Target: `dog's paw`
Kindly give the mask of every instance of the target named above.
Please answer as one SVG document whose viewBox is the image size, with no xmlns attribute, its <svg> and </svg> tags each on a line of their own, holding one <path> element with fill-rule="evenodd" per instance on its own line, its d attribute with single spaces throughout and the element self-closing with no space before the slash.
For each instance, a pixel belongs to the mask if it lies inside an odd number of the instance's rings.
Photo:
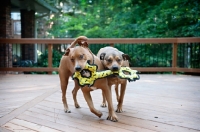
<svg viewBox="0 0 200 132">
<path fill-rule="evenodd" d="M 75 104 L 75 108 L 80 108 L 80 105 L 79 104 Z"/>
<path fill-rule="evenodd" d="M 64 110 L 66 114 L 67 113 L 71 113 L 71 111 L 69 110 Z"/>
<path fill-rule="evenodd" d="M 117 116 L 108 116 L 107 119 L 108 120 L 115 122 L 119 121 L 118 120 Z"/>
<path fill-rule="evenodd" d="M 120 108 L 117 108 L 116 112 L 118 113 L 122 113 L 124 111 Z"/>
<path fill-rule="evenodd" d="M 100 119 L 102 115 L 103 115 L 99 110 L 99 113 L 97 115 Z"/>
<path fill-rule="evenodd" d="M 107 107 L 106 103 L 102 103 L 101 106 L 102 107 L 104 108 Z"/>
<path fill-rule="evenodd" d="M 112 122 L 117 122 L 118 120 L 118 118 L 114 111 L 110 113 L 109 114 L 107 118 L 107 120 L 114 121 Z"/>
</svg>

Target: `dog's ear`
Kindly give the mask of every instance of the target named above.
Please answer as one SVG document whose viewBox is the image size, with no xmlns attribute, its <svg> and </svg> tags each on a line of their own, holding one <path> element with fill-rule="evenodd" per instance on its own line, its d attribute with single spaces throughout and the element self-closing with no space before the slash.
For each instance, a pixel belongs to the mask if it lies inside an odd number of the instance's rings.
<svg viewBox="0 0 200 132">
<path fill-rule="evenodd" d="M 129 60 L 130 62 L 131 58 L 128 56 L 130 55 L 124 54 L 122 54 L 123 60 Z"/>
<path fill-rule="evenodd" d="M 65 53 L 64 56 L 68 56 L 70 52 L 70 48 L 67 48 Z"/>
<path fill-rule="evenodd" d="M 101 53 L 100 56 L 100 60 L 104 60 L 104 56 L 105 58 L 106 53 Z"/>
</svg>

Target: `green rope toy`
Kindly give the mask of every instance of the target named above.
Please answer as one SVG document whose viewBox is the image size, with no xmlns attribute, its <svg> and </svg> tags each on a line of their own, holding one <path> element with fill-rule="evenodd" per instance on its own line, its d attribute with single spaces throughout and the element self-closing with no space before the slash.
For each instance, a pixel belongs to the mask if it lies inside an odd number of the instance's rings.
<svg viewBox="0 0 200 132">
<path fill-rule="evenodd" d="M 119 71 L 103 70 L 105 71 L 97 71 L 98 67 L 97 65 L 93 64 L 92 65 L 88 63 L 87 63 L 85 67 L 82 71 L 79 72 L 77 71 L 72 75 L 72 79 L 77 79 L 79 84 L 79 85 L 83 87 L 83 86 L 88 85 L 89 87 L 93 85 L 95 81 L 95 80 L 109 76 L 114 74 L 120 76 L 118 77 L 122 79 L 126 79 L 130 82 L 131 81 L 135 81 L 140 79 L 139 75 L 137 73 L 139 72 L 136 70 L 132 70 L 128 67 L 121 67 Z"/>
</svg>

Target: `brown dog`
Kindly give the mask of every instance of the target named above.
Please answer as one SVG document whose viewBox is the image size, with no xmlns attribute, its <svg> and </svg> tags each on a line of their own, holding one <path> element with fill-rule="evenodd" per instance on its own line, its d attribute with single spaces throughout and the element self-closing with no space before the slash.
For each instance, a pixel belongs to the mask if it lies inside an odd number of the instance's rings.
<svg viewBox="0 0 200 132">
<path fill-rule="evenodd" d="M 104 67 L 104 69 L 108 69 L 113 71 L 117 71 L 122 67 L 120 66 L 125 66 L 129 67 L 129 63 L 128 60 L 130 59 L 128 55 L 127 55 L 115 48 L 111 47 L 103 47 L 105 48 L 101 48 L 97 54 L 97 57 L 99 57 Z M 108 84 L 111 89 L 112 84 L 113 85 L 115 85 L 116 98 L 117 98 L 118 103 L 116 112 L 121 113 L 122 111 L 122 106 L 125 93 L 127 82 L 127 80 L 125 79 L 120 79 L 119 77 L 115 76 L 109 76 L 111 77 L 107 77 L 108 81 Z M 106 100 L 103 92 L 103 102 L 101 106 L 104 107 L 106 107 Z M 121 87 L 120 94 L 119 96 L 118 87 L 121 83 Z"/>
<path fill-rule="evenodd" d="M 65 112 L 70 113 L 67 102 L 66 97 L 66 93 L 69 77 L 76 71 L 81 71 L 85 66 L 88 60 L 92 62 L 98 66 L 98 70 L 103 70 L 103 66 L 99 58 L 97 57 L 89 50 L 87 42 L 87 38 L 83 36 L 81 36 L 76 39 L 70 46 L 67 50 L 65 54 L 61 59 L 59 69 L 59 74 L 61 87 L 62 93 L 62 99 L 64 107 Z M 112 121 L 116 121 L 118 120 L 113 107 L 111 95 L 111 92 L 108 85 L 107 78 L 102 78 L 104 79 L 100 79 L 96 80 L 93 86 L 97 88 L 102 90 L 108 103 L 109 114 L 107 119 Z M 86 86 L 80 89 L 82 90 L 85 99 L 89 107 L 91 112 L 98 116 L 100 118 L 102 115 L 102 113 L 94 108 L 94 107 L 90 93 L 93 89 L 89 87 Z M 75 106 L 76 108 L 80 107 L 78 103 L 76 98 L 77 92 L 78 91 L 80 87 L 77 80 L 74 80 L 75 84 L 75 86 L 72 92 Z M 77 42 L 79 46 L 74 47 Z"/>
</svg>

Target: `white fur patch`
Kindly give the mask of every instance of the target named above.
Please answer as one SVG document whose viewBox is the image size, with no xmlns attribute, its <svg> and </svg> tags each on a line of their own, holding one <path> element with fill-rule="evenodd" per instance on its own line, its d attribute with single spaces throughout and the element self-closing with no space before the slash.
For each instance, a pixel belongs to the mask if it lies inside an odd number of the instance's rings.
<svg viewBox="0 0 200 132">
<path fill-rule="evenodd" d="M 93 90 L 97 90 L 97 87 L 89 87 Z"/>
</svg>

